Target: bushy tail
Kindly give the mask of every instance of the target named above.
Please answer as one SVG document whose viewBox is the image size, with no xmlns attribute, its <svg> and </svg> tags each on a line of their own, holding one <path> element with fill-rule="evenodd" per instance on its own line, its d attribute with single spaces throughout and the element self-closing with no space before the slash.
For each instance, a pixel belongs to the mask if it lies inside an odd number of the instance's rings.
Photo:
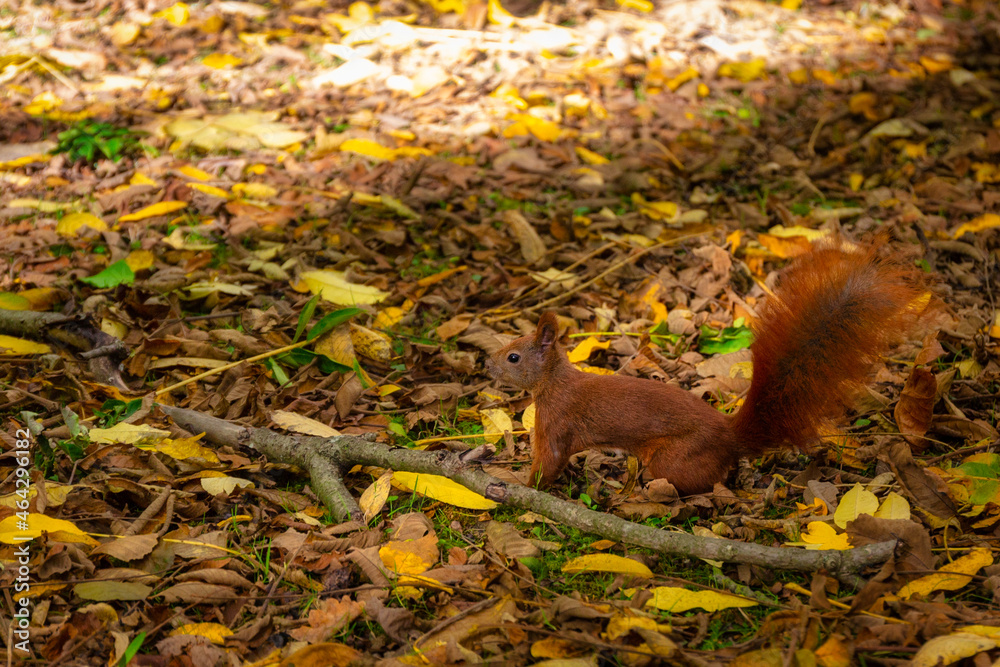
<svg viewBox="0 0 1000 667">
<path fill-rule="evenodd" d="M 859 250 L 847 250 L 840 243 L 815 250 L 802 258 L 783 274 L 775 295 L 767 298 L 754 325 L 755 341 L 752 346 L 753 376 L 748 394 L 733 423 L 740 444 L 751 454 L 775 447 L 800 447 L 817 437 L 820 426 L 843 415 L 844 406 L 865 383 L 874 363 L 884 354 L 892 341 L 900 339 L 926 307 L 926 281 L 912 263 L 898 257 L 884 256 L 881 245 Z"/>
</svg>

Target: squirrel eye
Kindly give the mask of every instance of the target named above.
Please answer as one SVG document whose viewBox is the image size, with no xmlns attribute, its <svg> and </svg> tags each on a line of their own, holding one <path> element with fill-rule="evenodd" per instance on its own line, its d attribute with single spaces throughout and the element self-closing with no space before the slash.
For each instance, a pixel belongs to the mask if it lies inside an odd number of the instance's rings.
<svg viewBox="0 0 1000 667">
<path fill-rule="evenodd" d="M 517 363 L 520 359 L 520 355 L 516 353 L 510 353 L 507 357 L 507 361 L 511 363 Z"/>
</svg>

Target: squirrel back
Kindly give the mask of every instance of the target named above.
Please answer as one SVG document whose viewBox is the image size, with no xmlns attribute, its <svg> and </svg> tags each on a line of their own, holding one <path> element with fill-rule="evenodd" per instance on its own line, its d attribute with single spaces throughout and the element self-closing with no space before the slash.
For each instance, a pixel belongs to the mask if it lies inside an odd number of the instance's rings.
<svg viewBox="0 0 1000 667">
<path fill-rule="evenodd" d="M 575 369 L 558 343 L 558 321 L 553 312 L 543 313 L 534 334 L 519 338 L 492 355 L 487 365 L 494 378 L 531 392 L 537 407 L 531 482 L 550 485 L 574 453 L 593 448 L 621 449 L 638 457 L 653 476 L 667 478 L 682 494 L 710 490 L 742 456 L 754 456 L 771 447 L 801 447 L 815 439 L 821 426 L 842 415 L 846 403 L 862 387 L 875 362 L 919 315 L 918 300 L 925 291 L 920 271 L 897 256 L 885 255 L 881 245 L 854 251 L 839 243 L 820 247 L 799 260 L 783 273 L 777 290 L 762 305 L 752 326 L 756 338 L 752 345 L 753 377 L 744 404 L 734 416 L 726 415 L 679 387 L 633 377 L 594 375 Z"/>
</svg>

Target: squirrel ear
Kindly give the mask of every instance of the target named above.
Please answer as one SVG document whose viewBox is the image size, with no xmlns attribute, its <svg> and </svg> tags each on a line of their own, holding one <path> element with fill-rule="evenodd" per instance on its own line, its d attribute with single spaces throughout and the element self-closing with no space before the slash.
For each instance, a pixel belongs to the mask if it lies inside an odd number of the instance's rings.
<svg viewBox="0 0 1000 667">
<path fill-rule="evenodd" d="M 559 329 L 557 316 L 550 311 L 542 314 L 538 322 L 535 334 L 535 342 L 544 348 L 552 346 L 558 338 Z"/>
</svg>

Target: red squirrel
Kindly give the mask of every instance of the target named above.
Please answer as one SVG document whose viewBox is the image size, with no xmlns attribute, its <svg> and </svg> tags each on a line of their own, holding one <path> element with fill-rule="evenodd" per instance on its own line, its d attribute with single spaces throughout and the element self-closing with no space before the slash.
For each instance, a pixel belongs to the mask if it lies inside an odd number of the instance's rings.
<svg viewBox="0 0 1000 667">
<path fill-rule="evenodd" d="M 838 243 L 816 248 L 783 272 L 778 289 L 757 308 L 759 317 L 752 322 L 752 381 L 742 407 L 733 415 L 720 412 L 691 393 L 658 381 L 619 375 L 595 375 L 574 368 L 560 344 L 556 314 L 542 313 L 534 334 L 518 338 L 492 355 L 486 365 L 493 378 L 530 392 L 536 404 L 531 483 L 548 487 L 565 467 L 571 455 L 589 449 L 616 449 L 635 455 L 655 478 L 667 478 L 683 495 L 708 491 L 744 456 L 754 457 L 771 448 L 799 448 L 818 438 L 820 426 L 843 415 L 844 406 L 865 383 L 871 368 L 918 315 L 917 299 L 927 292 L 919 269 L 897 256 L 884 256 L 882 244 L 853 251 Z"/>
</svg>

